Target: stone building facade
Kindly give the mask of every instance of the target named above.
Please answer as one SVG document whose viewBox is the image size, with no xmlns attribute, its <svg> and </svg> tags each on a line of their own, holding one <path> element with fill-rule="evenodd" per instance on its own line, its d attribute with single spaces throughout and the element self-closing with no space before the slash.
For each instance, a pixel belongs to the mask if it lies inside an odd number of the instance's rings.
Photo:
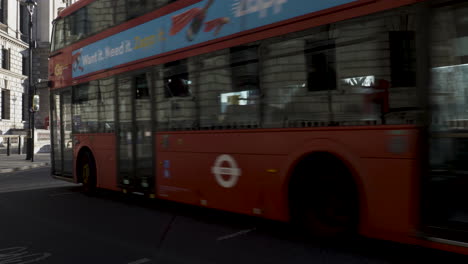
<svg viewBox="0 0 468 264">
<path fill-rule="evenodd" d="M 21 6 L 19 2 L 15 0 L 4 0 L 0 2 L 0 40 L 1 56 L 0 79 L 0 134 L 5 134 L 12 133 L 16 131 L 24 130 L 27 126 L 27 114 L 25 110 L 28 89 L 27 84 L 27 72 L 25 68 L 25 63 L 27 60 L 27 55 L 28 43 L 22 40 L 25 33 L 25 29 L 26 17 L 21 16 L 25 10 L 21 10 Z"/>
<path fill-rule="evenodd" d="M 29 96 L 29 13 L 19 0 L 0 0 L 0 7 L 0 101 L 0 135 L 11 134 L 21 134 L 26 135 L 29 127 L 29 114 L 28 110 Z M 49 116 L 49 94 L 47 85 L 49 48 L 52 31 L 52 22 L 60 10 L 71 3 L 71 1 L 57 0 L 43 0 L 37 2 L 38 4 L 34 11 L 33 20 L 33 32 L 32 39 L 36 44 L 33 50 L 32 82 L 40 99 L 40 111 L 36 113 L 35 123 L 38 133 L 48 134 L 40 129 L 48 129 L 47 120 Z M 41 145 L 50 144 L 45 141 Z M 0 137 L 0 147 L 3 141 Z"/>
</svg>

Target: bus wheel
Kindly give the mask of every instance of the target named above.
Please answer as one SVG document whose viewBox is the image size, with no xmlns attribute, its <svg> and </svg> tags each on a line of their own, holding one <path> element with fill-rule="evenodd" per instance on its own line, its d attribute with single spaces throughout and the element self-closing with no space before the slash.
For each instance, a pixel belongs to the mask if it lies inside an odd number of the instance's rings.
<svg viewBox="0 0 468 264">
<path fill-rule="evenodd" d="M 358 196 L 354 181 L 346 168 L 342 163 L 328 157 L 325 159 L 314 160 L 313 162 L 307 161 L 302 163 L 295 172 L 290 188 L 291 216 L 294 223 L 309 234 L 322 239 L 327 239 L 348 237 L 356 232 L 358 220 Z"/>
<path fill-rule="evenodd" d="M 89 151 L 84 151 L 86 152 L 81 153 L 79 160 L 78 173 L 82 183 L 82 188 L 85 193 L 94 193 L 96 189 L 97 181 L 96 172 L 96 168 L 94 159 L 92 155 Z"/>
</svg>

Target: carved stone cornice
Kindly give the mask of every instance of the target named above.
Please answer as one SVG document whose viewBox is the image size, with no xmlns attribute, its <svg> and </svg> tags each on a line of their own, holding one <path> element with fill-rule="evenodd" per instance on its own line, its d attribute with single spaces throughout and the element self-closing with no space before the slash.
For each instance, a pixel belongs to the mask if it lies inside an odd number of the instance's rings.
<svg viewBox="0 0 468 264">
<path fill-rule="evenodd" d="M 21 47 L 25 49 L 28 49 L 29 47 L 29 45 L 21 40 L 13 37 L 7 34 L 7 33 L 0 30 L 0 40 L 3 41 L 7 41 L 11 43 Z"/>
<path fill-rule="evenodd" d="M 28 77 L 24 75 L 13 72 L 12 71 L 0 68 L 0 74 L 11 77 L 23 80 L 27 79 Z"/>
</svg>

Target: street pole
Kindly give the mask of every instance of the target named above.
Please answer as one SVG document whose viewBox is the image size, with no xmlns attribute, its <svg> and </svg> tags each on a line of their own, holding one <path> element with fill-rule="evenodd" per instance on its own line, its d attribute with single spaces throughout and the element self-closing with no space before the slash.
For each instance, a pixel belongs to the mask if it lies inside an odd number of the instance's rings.
<svg viewBox="0 0 468 264">
<path fill-rule="evenodd" d="M 32 12 L 30 12 L 29 29 L 29 79 L 29 110 L 28 108 L 30 115 L 30 125 L 31 137 L 30 146 L 31 162 L 35 161 L 34 160 L 34 135 L 35 131 L 34 130 L 35 126 L 34 113 L 32 110 L 33 98 L 34 94 L 33 85 L 32 75 L 33 63 L 33 49 L 32 36 L 33 19 Z"/>
<path fill-rule="evenodd" d="M 29 120 L 29 125 L 27 141 L 27 151 L 26 160 L 34 161 L 34 139 L 35 117 L 34 112 L 32 107 L 33 103 L 33 97 L 35 93 L 35 89 L 33 87 L 33 79 L 32 75 L 33 65 L 33 50 L 34 44 L 32 39 L 33 31 L 33 17 L 34 9 L 37 4 L 34 0 L 27 0 L 22 3 L 27 7 L 29 14 L 29 70 L 28 74 L 29 84 L 28 90 L 29 98 L 28 106 Z"/>
</svg>

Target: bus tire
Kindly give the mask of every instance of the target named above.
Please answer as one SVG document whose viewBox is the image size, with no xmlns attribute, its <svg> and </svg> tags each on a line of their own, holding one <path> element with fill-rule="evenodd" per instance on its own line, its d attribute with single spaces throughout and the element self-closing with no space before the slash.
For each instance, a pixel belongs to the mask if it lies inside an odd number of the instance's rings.
<svg viewBox="0 0 468 264">
<path fill-rule="evenodd" d="M 90 151 L 84 150 L 79 156 L 78 174 L 80 178 L 82 185 L 82 191 L 88 194 L 92 194 L 95 193 L 97 185 L 96 167 L 94 158 Z"/>
<path fill-rule="evenodd" d="M 307 234 L 322 240 L 329 240 L 339 238 L 346 238 L 356 234 L 359 214 L 358 193 L 353 179 L 350 173 L 343 163 L 329 154 L 322 154 L 309 157 L 302 161 L 294 172 L 293 178 L 290 185 L 289 192 L 291 218 L 296 227 Z"/>
</svg>

